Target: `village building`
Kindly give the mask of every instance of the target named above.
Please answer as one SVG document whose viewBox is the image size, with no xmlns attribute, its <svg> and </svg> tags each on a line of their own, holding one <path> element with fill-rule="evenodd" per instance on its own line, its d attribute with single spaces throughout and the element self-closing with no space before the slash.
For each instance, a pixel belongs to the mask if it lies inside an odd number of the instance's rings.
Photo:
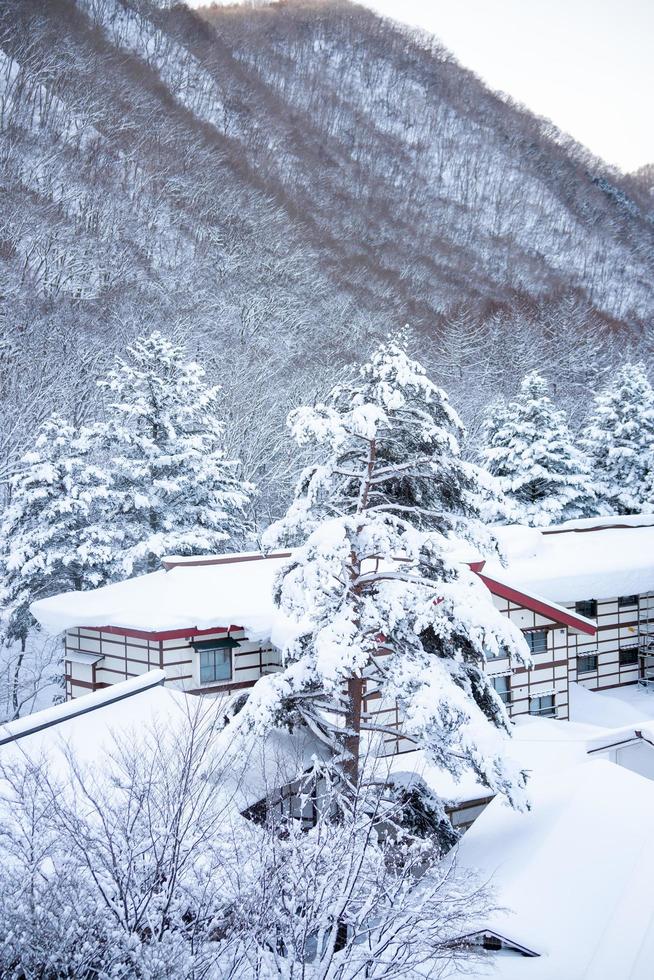
<svg viewBox="0 0 654 980">
<path fill-rule="evenodd" d="M 654 806 L 654 781 L 622 766 L 592 757 L 560 768 L 556 774 L 535 772 L 530 780 L 531 810 L 520 813 L 506 806 L 500 798 L 493 800 L 459 843 L 456 853 L 457 868 L 492 884 L 495 907 L 464 937 L 494 951 L 492 976 L 505 980 L 545 980 L 586 977 L 595 980 L 650 976 L 654 945 L 654 917 L 650 895 L 654 858 L 650 844 L 649 814 Z M 627 811 L 630 815 L 629 832 L 617 832 Z"/>
<path fill-rule="evenodd" d="M 513 718 L 529 715 L 568 719 L 571 683 L 595 690 L 654 681 L 654 516 L 603 521 L 580 521 L 541 530 L 513 526 L 496 528 L 506 562 L 477 560 L 469 563 L 487 586 L 497 607 L 523 631 L 534 658 L 530 669 L 512 667 L 501 657 L 486 664 L 495 688 Z M 168 685 L 191 694 L 237 694 L 280 667 L 279 652 L 275 645 L 275 614 L 272 597 L 274 579 L 290 553 L 252 554 L 167 559 L 162 570 L 83 593 L 69 593 L 38 601 L 31 608 L 45 630 L 64 634 L 66 697 L 72 699 L 155 669 L 164 670 Z M 396 706 L 376 704 L 376 691 L 369 690 L 365 709 L 380 715 L 385 727 L 401 727 Z M 412 744 L 388 737 L 388 753 L 410 750 Z"/>
<path fill-rule="evenodd" d="M 495 685 L 513 717 L 532 713 L 565 719 L 569 717 L 570 685 L 575 683 L 594 691 L 636 684 L 654 685 L 654 516 L 640 516 L 600 520 L 588 519 L 542 529 L 508 527 L 496 529 L 508 563 L 503 566 L 498 561 L 486 562 L 481 575 L 493 592 L 496 604 L 523 630 L 532 651 L 533 663 L 531 670 L 515 669 L 490 663 L 489 670 L 497 679 Z M 591 623 L 594 629 L 569 628 L 565 631 L 544 609 L 534 612 L 534 599 L 557 605 Z M 531 597 L 530 605 L 514 594 L 515 590 Z"/>
</svg>

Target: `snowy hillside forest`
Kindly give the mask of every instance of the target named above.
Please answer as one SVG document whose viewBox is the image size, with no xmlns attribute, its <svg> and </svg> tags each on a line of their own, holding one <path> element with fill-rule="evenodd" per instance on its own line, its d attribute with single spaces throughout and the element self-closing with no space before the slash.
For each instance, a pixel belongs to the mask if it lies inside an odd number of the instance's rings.
<svg viewBox="0 0 654 980">
<path fill-rule="evenodd" d="M 574 430 L 585 425 L 588 385 L 594 388 L 623 359 L 650 359 L 654 228 L 648 182 L 612 171 L 548 123 L 490 92 L 433 41 L 340 0 L 193 11 L 137 0 L 6 0 L 0 11 L 0 356 L 2 413 L 0 476 L 2 494 L 39 424 L 54 412 L 77 424 L 102 414 L 104 401 L 95 383 L 132 339 L 155 330 L 184 343 L 224 391 L 228 453 L 242 461 L 244 478 L 259 485 L 258 509 L 264 523 L 283 513 L 295 478 L 284 420 L 290 409 L 317 392 L 326 392 L 344 366 L 364 359 L 388 330 L 410 323 L 414 348 L 434 379 L 445 387 L 474 435 L 484 405 L 499 395 L 513 396 L 524 373 L 536 367 L 550 380 Z"/>
</svg>

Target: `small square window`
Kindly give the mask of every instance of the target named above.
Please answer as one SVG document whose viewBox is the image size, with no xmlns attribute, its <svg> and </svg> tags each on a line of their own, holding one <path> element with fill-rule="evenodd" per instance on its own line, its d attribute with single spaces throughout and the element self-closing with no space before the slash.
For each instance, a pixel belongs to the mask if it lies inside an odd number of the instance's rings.
<svg viewBox="0 0 654 980">
<path fill-rule="evenodd" d="M 636 594 L 632 595 L 619 596 L 618 600 L 618 608 L 633 607 L 637 607 L 639 603 L 639 596 Z"/>
<path fill-rule="evenodd" d="M 581 655 L 577 657 L 577 673 L 584 673 L 598 670 L 597 669 L 598 659 L 597 655 Z"/>
<path fill-rule="evenodd" d="M 578 614 L 587 618 L 592 619 L 597 617 L 597 600 L 593 599 L 575 602 L 575 610 Z"/>
<path fill-rule="evenodd" d="M 510 674 L 491 677 L 491 684 L 498 695 L 505 705 L 509 705 L 511 701 Z"/>
<path fill-rule="evenodd" d="M 619 664 L 623 667 L 636 665 L 638 662 L 638 648 L 636 645 L 620 649 L 619 654 Z"/>
<path fill-rule="evenodd" d="M 544 629 L 526 631 L 524 634 L 532 654 L 542 653 L 547 651 L 547 637 L 548 631 Z"/>
<path fill-rule="evenodd" d="M 556 708 L 553 694 L 530 698 L 529 714 L 547 717 L 556 717 Z"/>
<path fill-rule="evenodd" d="M 216 649 L 205 649 L 200 651 L 200 681 L 204 684 L 219 681 L 223 681 L 231 679 L 231 648 L 218 648 Z"/>
</svg>

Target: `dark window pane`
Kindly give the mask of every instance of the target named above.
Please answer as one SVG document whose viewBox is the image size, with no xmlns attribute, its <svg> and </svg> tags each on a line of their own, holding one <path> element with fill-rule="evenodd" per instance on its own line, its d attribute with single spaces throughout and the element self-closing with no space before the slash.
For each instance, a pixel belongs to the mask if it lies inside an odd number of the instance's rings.
<svg viewBox="0 0 654 980">
<path fill-rule="evenodd" d="M 628 607 L 633 607 L 638 606 L 638 602 L 639 598 L 638 595 L 628 595 L 626 596 L 620 596 L 618 599 L 618 604 L 619 608 Z"/>
<path fill-rule="evenodd" d="M 596 618 L 597 614 L 597 601 L 593 599 L 589 600 L 578 601 L 575 605 L 575 610 L 578 614 L 587 618 Z"/>
<path fill-rule="evenodd" d="M 577 657 L 577 669 L 578 673 L 582 673 L 596 670 L 598 661 L 597 655 L 582 655 Z"/>
<path fill-rule="evenodd" d="M 635 646 L 620 649 L 619 654 L 619 660 L 620 666 L 626 666 L 638 664 L 638 648 Z"/>
<path fill-rule="evenodd" d="M 544 695 L 546 696 L 533 697 L 530 702 L 529 714 L 550 717 L 556 717 L 556 712 L 554 695 Z"/>
</svg>

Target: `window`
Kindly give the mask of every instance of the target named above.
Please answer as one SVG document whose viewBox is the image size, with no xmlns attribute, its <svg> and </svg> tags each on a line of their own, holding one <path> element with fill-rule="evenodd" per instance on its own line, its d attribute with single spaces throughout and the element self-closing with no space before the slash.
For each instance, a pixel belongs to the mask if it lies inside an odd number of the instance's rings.
<svg viewBox="0 0 654 980">
<path fill-rule="evenodd" d="M 633 595 L 620 596 L 618 599 L 618 608 L 633 607 L 637 607 L 639 603 L 639 598 L 637 594 Z"/>
<path fill-rule="evenodd" d="M 575 607 L 575 611 L 580 615 L 591 619 L 597 617 L 597 600 L 593 599 L 576 602 Z"/>
<path fill-rule="evenodd" d="M 223 648 L 221 649 L 214 649 L 204 650 L 200 652 L 200 680 L 202 684 L 212 682 L 229 680 L 231 677 L 231 650 Z"/>
<path fill-rule="evenodd" d="M 192 646 L 199 654 L 199 671 L 201 684 L 229 681 L 232 677 L 232 650 L 240 644 L 230 637 L 193 642 Z"/>
<path fill-rule="evenodd" d="M 635 645 L 621 649 L 619 650 L 619 663 L 621 667 L 636 665 L 638 662 L 638 647 Z"/>
<path fill-rule="evenodd" d="M 524 634 L 532 654 L 542 653 L 547 651 L 547 635 L 548 631 L 544 629 L 526 631 Z"/>
<path fill-rule="evenodd" d="M 553 694 L 536 697 L 531 698 L 530 702 L 529 713 L 533 715 L 552 717 L 556 717 L 556 708 Z"/>
<path fill-rule="evenodd" d="M 487 653 L 486 656 L 487 660 L 495 660 L 508 659 L 508 654 L 503 650 L 497 652 L 491 653 Z"/>
<path fill-rule="evenodd" d="M 505 705 L 509 705 L 511 701 L 510 679 L 510 675 L 503 675 L 499 676 L 491 677 L 491 684 L 498 695 Z"/>
<path fill-rule="evenodd" d="M 597 670 L 598 659 L 597 655 L 579 655 L 577 658 L 577 673 L 583 673 Z"/>
</svg>

